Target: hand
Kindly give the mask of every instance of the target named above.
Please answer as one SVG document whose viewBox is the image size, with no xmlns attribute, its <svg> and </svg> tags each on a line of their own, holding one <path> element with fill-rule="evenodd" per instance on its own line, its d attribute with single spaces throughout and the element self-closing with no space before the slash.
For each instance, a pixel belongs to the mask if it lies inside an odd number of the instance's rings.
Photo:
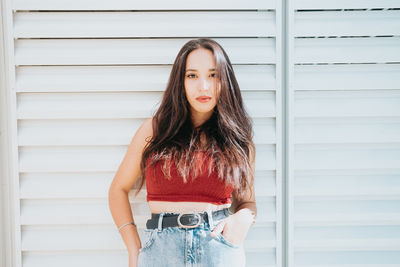
<svg viewBox="0 0 400 267">
<path fill-rule="evenodd" d="M 248 231 L 251 225 L 248 220 L 244 219 L 238 211 L 237 213 L 229 216 L 223 220 L 219 222 L 211 233 L 211 235 L 215 237 L 219 234 L 223 235 L 226 240 L 236 245 L 239 245 L 243 243 L 246 237 Z"/>
</svg>

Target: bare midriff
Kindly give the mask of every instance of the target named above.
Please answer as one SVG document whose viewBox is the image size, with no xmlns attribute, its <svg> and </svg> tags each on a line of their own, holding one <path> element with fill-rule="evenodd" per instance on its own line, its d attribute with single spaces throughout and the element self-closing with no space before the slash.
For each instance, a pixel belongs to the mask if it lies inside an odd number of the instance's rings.
<svg viewBox="0 0 400 267">
<path fill-rule="evenodd" d="M 213 211 L 231 207 L 231 203 L 223 204 L 219 205 L 210 203 L 202 202 L 181 202 L 161 201 L 148 201 L 149 207 L 152 213 L 170 212 L 171 213 L 189 213 L 193 211 L 198 212 L 204 212 L 208 210 Z"/>
</svg>

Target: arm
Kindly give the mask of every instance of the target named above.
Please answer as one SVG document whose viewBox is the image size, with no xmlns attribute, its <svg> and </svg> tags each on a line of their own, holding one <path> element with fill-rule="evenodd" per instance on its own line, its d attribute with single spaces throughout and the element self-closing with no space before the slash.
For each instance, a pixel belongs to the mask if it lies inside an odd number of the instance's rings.
<svg viewBox="0 0 400 267">
<path fill-rule="evenodd" d="M 118 169 L 111 184 L 108 192 L 109 206 L 113 219 L 118 229 L 119 227 L 128 222 L 134 222 L 131 207 L 128 196 L 129 193 L 136 181 L 139 177 L 140 173 L 140 164 L 143 150 L 146 144 L 146 138 L 152 135 L 152 119 L 147 119 L 140 127 L 135 134 L 129 146 L 121 164 Z M 141 242 L 136 227 L 131 224 L 121 228 L 120 233 L 129 253 L 130 256 L 138 254 L 139 249 L 141 246 Z"/>
<path fill-rule="evenodd" d="M 230 216 L 225 220 L 221 221 L 214 229 L 211 233 L 211 235 L 215 236 L 220 233 L 224 232 L 223 236 L 229 241 L 235 244 L 241 244 L 246 237 L 247 233 L 250 228 L 254 223 L 257 212 L 254 189 L 254 179 L 251 179 L 249 189 L 240 197 L 235 189 L 232 194 L 233 200 L 232 206 L 234 209 L 234 214 Z M 254 175 L 255 165 L 255 153 L 251 148 L 250 158 L 251 170 Z"/>
<path fill-rule="evenodd" d="M 250 182 L 250 188 L 246 191 L 242 197 L 238 196 L 236 189 L 233 193 L 233 204 L 234 212 L 235 216 L 238 216 L 250 226 L 254 225 L 257 214 L 257 210 L 255 197 L 254 180 L 253 178 Z M 255 150 L 250 147 L 250 160 L 251 170 L 254 175 L 255 172 Z"/>
</svg>

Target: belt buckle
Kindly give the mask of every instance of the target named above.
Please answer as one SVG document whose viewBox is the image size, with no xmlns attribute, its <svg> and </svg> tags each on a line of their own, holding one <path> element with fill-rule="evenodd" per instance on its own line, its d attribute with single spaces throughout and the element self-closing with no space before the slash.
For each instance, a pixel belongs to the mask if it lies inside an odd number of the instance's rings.
<svg viewBox="0 0 400 267">
<path fill-rule="evenodd" d="M 201 217 L 199 213 L 193 212 L 191 213 L 180 213 L 177 219 L 178 225 L 183 228 L 194 228 L 200 225 L 201 221 Z M 184 225 L 180 222 L 180 218 L 184 215 L 188 215 L 189 214 L 193 214 L 197 216 L 198 218 L 198 222 L 194 225 Z"/>
</svg>

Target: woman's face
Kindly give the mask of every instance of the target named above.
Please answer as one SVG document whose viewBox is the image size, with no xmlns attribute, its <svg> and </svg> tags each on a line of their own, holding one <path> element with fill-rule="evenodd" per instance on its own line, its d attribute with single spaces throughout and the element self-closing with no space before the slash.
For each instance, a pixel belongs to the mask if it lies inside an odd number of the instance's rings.
<svg viewBox="0 0 400 267">
<path fill-rule="evenodd" d="M 201 48 L 191 51 L 187 57 L 184 83 L 186 96 L 191 108 L 192 118 L 193 119 L 201 124 L 211 116 L 216 105 L 220 92 L 220 84 L 216 78 L 215 61 L 213 54 L 210 50 Z M 202 97 L 207 97 L 207 99 L 202 99 Z"/>
</svg>

